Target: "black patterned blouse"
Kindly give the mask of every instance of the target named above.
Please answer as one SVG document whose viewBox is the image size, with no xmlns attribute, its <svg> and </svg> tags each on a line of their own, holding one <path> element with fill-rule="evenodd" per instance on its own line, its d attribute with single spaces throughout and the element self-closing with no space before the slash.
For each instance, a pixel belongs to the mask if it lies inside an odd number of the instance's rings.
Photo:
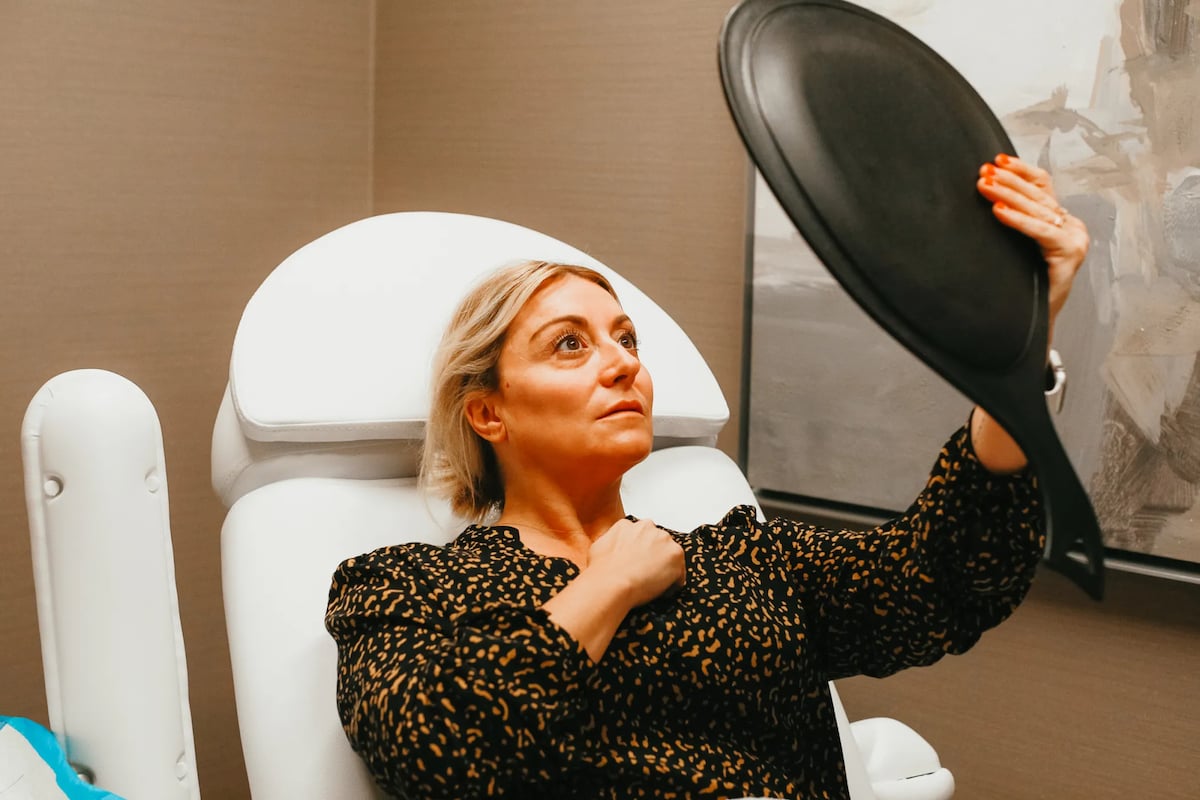
<svg viewBox="0 0 1200 800">
<path fill-rule="evenodd" d="M 881 676 L 964 651 L 1014 610 L 1030 585 L 1043 545 L 1043 520 L 1034 479 L 1027 472 L 997 477 L 978 464 L 964 427 L 943 447 L 924 490 L 904 516 L 868 532 L 833 531 L 784 520 L 760 523 L 751 507 L 735 507 L 722 521 L 674 536 L 685 552 L 688 584 L 681 593 L 630 612 L 598 663 L 540 607 L 580 572 L 568 559 L 544 557 L 523 546 L 514 528 L 472 525 L 445 548 L 420 543 L 386 547 L 342 563 L 334 576 L 325 623 L 339 646 L 338 708 L 348 737 L 383 789 L 398 798 L 655 798 L 724 797 L 846 798 L 848 794 L 828 680 L 859 674 Z"/>
</svg>

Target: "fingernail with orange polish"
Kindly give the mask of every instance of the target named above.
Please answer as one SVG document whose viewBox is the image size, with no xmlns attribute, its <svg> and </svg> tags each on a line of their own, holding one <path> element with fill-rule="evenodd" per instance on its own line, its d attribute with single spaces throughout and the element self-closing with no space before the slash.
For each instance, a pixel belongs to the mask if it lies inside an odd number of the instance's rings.
<svg viewBox="0 0 1200 800">
<path fill-rule="evenodd" d="M 985 177 L 989 177 L 993 176 L 996 172 L 996 168 L 992 163 L 988 163 L 983 165 L 982 170 L 981 168 L 982 173 Z"/>
<path fill-rule="evenodd" d="M 995 162 L 1001 166 L 1005 166 L 1011 161 L 1011 157 L 1003 153 L 996 155 Z"/>
<path fill-rule="evenodd" d="M 1000 211 L 1007 210 L 1007 206 L 1004 202 L 997 201 L 993 207 L 995 210 Z"/>
</svg>

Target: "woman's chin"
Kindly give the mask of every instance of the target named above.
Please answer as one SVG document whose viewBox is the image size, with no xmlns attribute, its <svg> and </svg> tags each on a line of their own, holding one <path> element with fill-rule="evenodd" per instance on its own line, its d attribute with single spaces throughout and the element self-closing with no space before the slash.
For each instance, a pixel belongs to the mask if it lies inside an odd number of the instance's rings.
<svg viewBox="0 0 1200 800">
<path fill-rule="evenodd" d="M 629 442 L 626 446 L 620 448 L 615 455 L 622 462 L 622 472 L 631 468 L 646 459 L 653 450 L 653 440 L 652 436 L 641 440 Z"/>
<path fill-rule="evenodd" d="M 607 437 L 594 448 L 588 461 L 592 463 L 591 469 L 595 475 L 601 472 L 618 476 L 647 458 L 653 448 L 653 437 L 649 435 L 632 435 L 632 431 L 625 434 Z"/>
</svg>

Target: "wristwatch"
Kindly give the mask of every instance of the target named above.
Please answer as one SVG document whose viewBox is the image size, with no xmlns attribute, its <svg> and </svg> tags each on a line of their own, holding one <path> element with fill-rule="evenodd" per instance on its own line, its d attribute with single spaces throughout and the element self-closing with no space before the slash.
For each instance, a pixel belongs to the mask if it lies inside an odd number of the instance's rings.
<svg viewBox="0 0 1200 800">
<path fill-rule="evenodd" d="M 1050 349 L 1045 374 L 1044 393 L 1048 400 L 1053 403 L 1053 408 L 1056 413 L 1061 412 L 1064 403 L 1067 379 L 1067 374 L 1060 355 L 1056 349 Z"/>
</svg>

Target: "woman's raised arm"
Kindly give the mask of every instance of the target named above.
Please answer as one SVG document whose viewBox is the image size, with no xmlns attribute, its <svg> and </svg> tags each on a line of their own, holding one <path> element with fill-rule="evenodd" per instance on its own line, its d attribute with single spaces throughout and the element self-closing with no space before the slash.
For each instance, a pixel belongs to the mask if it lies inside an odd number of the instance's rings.
<svg viewBox="0 0 1200 800">
<path fill-rule="evenodd" d="M 981 166 L 977 190 L 993 204 L 993 213 L 1000 222 L 1028 236 L 1037 242 L 1047 263 L 1049 283 L 1049 340 L 1052 341 L 1056 320 L 1066 301 L 1075 278 L 1087 254 L 1090 238 L 1084 223 L 1071 215 L 1059 204 L 1049 173 L 1012 156 L 1001 154 L 993 162 Z M 982 409 L 977 408 L 972 420 L 972 441 L 978 458 L 989 470 L 999 473 L 1015 472 L 1025 466 L 1026 460 L 1022 451 L 1004 429 Z"/>
</svg>

